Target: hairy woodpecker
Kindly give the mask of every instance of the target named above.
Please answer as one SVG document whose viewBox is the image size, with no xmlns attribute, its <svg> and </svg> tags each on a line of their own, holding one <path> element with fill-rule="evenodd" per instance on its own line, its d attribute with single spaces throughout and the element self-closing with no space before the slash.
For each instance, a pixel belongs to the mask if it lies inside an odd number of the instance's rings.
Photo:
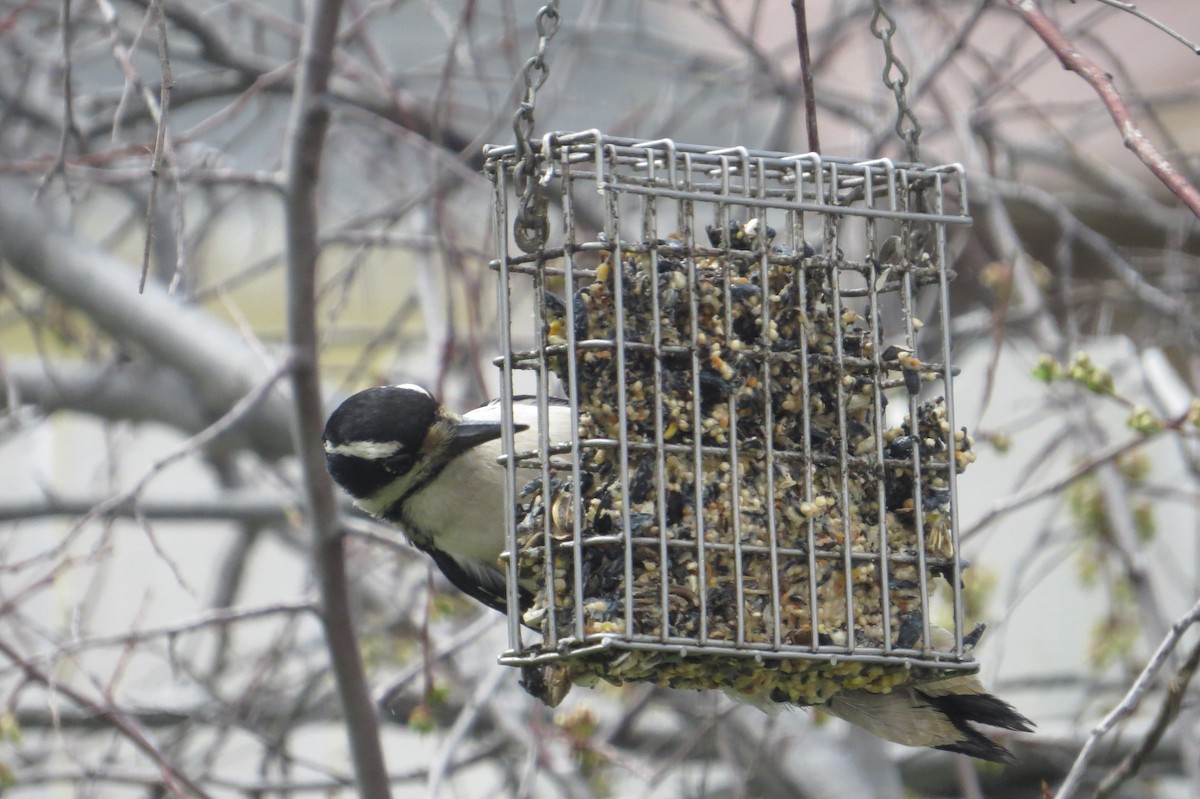
<svg viewBox="0 0 1200 799">
<path fill-rule="evenodd" d="M 496 462 L 501 453 L 501 409 L 496 401 L 459 416 L 443 408 L 426 389 L 412 384 L 369 388 L 348 398 L 330 415 L 323 436 L 328 470 L 336 482 L 353 497 L 357 506 L 372 516 L 398 526 L 411 544 L 430 555 L 451 584 L 489 607 L 505 613 L 507 593 L 504 573 L 498 559 L 505 547 L 504 468 Z M 517 451 L 537 448 L 538 407 L 519 401 L 514 406 Z M 570 411 L 561 404 L 549 405 L 549 433 L 551 443 L 571 440 Z M 518 469 L 518 487 L 539 474 L 534 470 Z"/>
<path fill-rule="evenodd" d="M 369 388 L 346 399 L 329 418 L 323 435 L 328 471 L 364 512 L 398 526 L 413 545 L 429 554 L 454 586 L 493 609 L 507 612 L 506 581 L 498 559 L 505 545 L 504 508 L 504 469 L 499 464 L 501 429 L 499 404 L 494 402 L 459 416 L 441 407 L 428 391 L 414 384 Z M 1012 759 L 1008 751 L 973 728 L 977 724 L 1027 732 L 1033 724 L 1006 702 L 986 692 L 977 678 L 970 675 L 914 686 L 899 687 L 885 695 L 861 690 L 838 693 L 823 705 L 828 711 L 887 740 L 911 746 L 928 746 L 1001 762 Z M 520 401 L 513 407 L 517 450 L 533 450 L 537 444 L 538 408 Z M 549 439 L 551 443 L 569 442 L 574 432 L 569 411 L 563 404 L 549 405 Z M 786 704 L 764 696 L 746 696 L 730 689 L 729 696 L 771 712 Z M 537 470 L 518 469 L 518 487 L 538 476 Z M 528 608 L 533 596 L 522 587 L 521 605 Z M 934 638 L 950 635 L 945 630 L 933 629 Z"/>
</svg>

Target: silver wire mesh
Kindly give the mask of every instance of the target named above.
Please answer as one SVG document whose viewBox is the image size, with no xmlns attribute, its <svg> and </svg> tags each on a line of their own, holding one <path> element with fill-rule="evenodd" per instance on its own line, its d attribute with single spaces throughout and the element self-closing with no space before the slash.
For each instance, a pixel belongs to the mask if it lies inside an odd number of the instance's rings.
<svg viewBox="0 0 1200 799">
<path fill-rule="evenodd" d="M 509 506 L 507 567 L 509 608 L 510 648 L 500 659 L 510 665 L 583 662 L 605 679 L 661 679 L 665 665 L 719 657 L 727 674 L 731 657 L 790 670 L 808 664 L 881 664 L 928 674 L 975 668 L 964 633 L 955 476 L 972 458 L 969 437 L 955 426 L 949 354 L 947 226 L 969 224 L 964 176 L 959 166 L 929 167 L 628 139 L 590 132 L 549 134 L 533 149 L 538 183 L 549 202 L 549 238 L 533 253 L 520 252 L 512 237 L 514 147 L 488 147 L 485 167 L 496 188 L 502 398 L 506 409 L 522 394 L 537 408 L 537 443 L 520 451 L 512 412 L 503 418 Z M 714 680 L 671 666 L 669 684 L 695 688 L 756 680 L 747 670 Z M 622 666 L 631 650 L 645 655 L 638 670 Z M 570 412 L 567 427 L 550 433 L 551 419 Z"/>
</svg>

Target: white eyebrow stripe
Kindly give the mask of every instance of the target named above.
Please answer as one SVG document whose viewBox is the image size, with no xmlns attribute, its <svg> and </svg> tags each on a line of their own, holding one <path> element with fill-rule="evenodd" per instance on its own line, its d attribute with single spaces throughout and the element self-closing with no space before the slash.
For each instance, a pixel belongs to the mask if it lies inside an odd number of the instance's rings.
<svg viewBox="0 0 1200 799">
<path fill-rule="evenodd" d="M 325 453 L 332 455 L 338 455 L 367 460 L 379 460 L 394 456 L 401 448 L 401 443 L 394 442 L 357 441 L 334 445 L 327 441 L 324 445 Z"/>
</svg>

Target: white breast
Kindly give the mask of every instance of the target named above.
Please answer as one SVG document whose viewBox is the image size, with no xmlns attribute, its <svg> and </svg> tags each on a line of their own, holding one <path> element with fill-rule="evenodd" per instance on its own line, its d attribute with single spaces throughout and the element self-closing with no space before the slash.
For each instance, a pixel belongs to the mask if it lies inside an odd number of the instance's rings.
<svg viewBox="0 0 1200 799">
<path fill-rule="evenodd" d="M 453 555 L 494 565 L 505 546 L 505 512 L 504 491 L 505 468 L 496 462 L 501 453 L 501 441 L 492 441 L 471 449 L 449 463 L 438 477 L 406 502 L 405 515 L 420 522 L 423 529 L 435 537 L 437 548 Z M 515 447 L 519 451 L 536 449 L 538 413 L 535 405 L 514 405 L 514 420 L 529 427 L 515 435 Z M 569 442 L 572 432 L 569 407 L 553 405 L 549 407 L 549 439 L 551 444 Z M 499 405 L 490 405 L 469 412 L 463 417 L 475 420 L 499 420 Z M 535 469 L 518 469 L 516 491 L 541 473 Z"/>
</svg>

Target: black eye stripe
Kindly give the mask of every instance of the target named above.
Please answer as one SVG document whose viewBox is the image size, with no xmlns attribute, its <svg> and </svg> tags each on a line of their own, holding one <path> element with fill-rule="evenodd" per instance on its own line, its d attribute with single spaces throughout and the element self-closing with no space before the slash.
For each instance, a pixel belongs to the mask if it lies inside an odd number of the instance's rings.
<svg viewBox="0 0 1200 799">
<path fill-rule="evenodd" d="M 402 451 L 379 461 L 387 471 L 394 475 L 402 475 L 408 473 L 415 466 L 416 459 L 414 455 L 410 453 Z"/>
<path fill-rule="evenodd" d="M 396 479 L 396 475 L 388 471 L 380 462 L 334 454 L 326 456 L 327 469 L 336 482 L 351 495 L 359 499 L 369 497 Z"/>
</svg>

